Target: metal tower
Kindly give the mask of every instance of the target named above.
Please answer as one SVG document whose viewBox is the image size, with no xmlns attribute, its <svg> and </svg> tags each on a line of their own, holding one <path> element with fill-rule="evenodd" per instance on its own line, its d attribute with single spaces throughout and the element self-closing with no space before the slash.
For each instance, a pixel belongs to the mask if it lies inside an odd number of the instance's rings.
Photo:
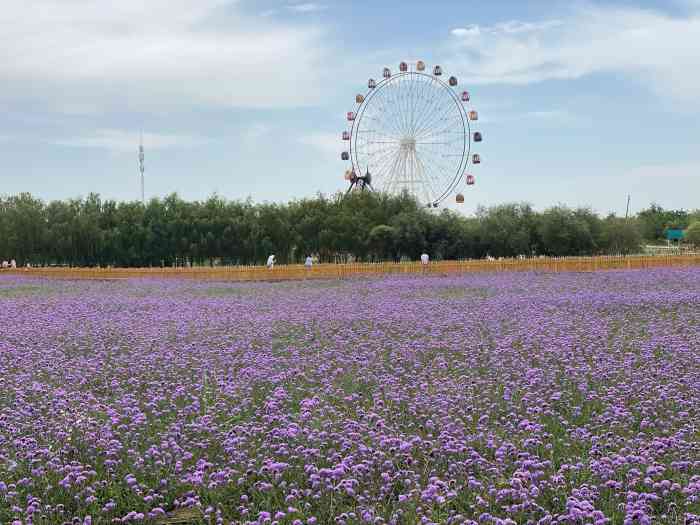
<svg viewBox="0 0 700 525">
<path fill-rule="evenodd" d="M 144 178 L 145 167 L 144 160 L 145 159 L 142 134 L 141 134 L 140 138 L 139 153 L 139 169 L 141 176 L 141 193 L 142 203 L 145 204 Z"/>
</svg>

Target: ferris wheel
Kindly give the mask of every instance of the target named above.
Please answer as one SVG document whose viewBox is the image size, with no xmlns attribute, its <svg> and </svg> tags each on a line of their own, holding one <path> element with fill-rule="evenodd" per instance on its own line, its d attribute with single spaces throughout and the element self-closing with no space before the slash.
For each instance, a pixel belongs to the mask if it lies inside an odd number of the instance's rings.
<svg viewBox="0 0 700 525">
<path fill-rule="evenodd" d="M 479 114 L 470 107 L 470 92 L 457 92 L 458 79 L 452 75 L 444 82 L 441 65 L 434 66 L 431 74 L 422 60 L 413 67 L 401 61 L 398 73 L 393 74 L 389 68 L 384 68 L 381 80 L 369 79 L 366 92 L 355 96 L 356 108 L 346 114 L 348 126 L 341 136 L 346 146 L 340 157 L 351 164 L 344 174 L 350 185 L 348 192 L 354 189 L 374 189 L 394 194 L 406 191 L 428 207 L 436 207 L 453 193 L 457 203 L 464 203 L 462 187 L 475 185 L 475 176 L 468 172 L 469 166 L 482 163 L 480 155 L 472 150 L 474 145 L 482 141 L 482 134 L 474 129 Z"/>
</svg>

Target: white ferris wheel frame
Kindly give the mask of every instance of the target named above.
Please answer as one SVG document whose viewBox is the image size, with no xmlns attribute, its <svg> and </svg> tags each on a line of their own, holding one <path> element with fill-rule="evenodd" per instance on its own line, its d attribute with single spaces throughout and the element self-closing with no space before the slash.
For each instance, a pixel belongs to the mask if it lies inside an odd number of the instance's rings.
<svg viewBox="0 0 700 525">
<path fill-rule="evenodd" d="M 366 171 L 371 172 L 372 187 L 394 194 L 407 190 L 430 207 L 435 207 L 453 193 L 462 182 L 466 171 L 471 161 L 471 123 L 467 103 L 444 81 L 434 75 L 418 71 L 401 71 L 377 82 L 375 87 L 369 89 L 357 106 L 350 130 L 350 157 L 353 172 L 360 176 Z M 363 142 L 362 133 L 370 134 L 377 131 L 363 126 L 367 120 L 373 120 L 380 126 L 384 126 L 379 140 Z M 389 112 L 394 121 L 389 120 L 379 121 L 378 116 L 373 114 L 373 103 L 380 104 L 378 112 Z M 406 96 L 402 97 L 400 93 L 392 93 L 387 89 L 395 85 L 399 91 L 404 84 L 408 84 Z M 380 146 L 372 153 L 366 152 L 370 144 Z M 446 136 L 458 137 L 447 141 Z M 452 148 L 438 148 L 452 144 Z M 381 94 L 388 93 L 383 101 Z"/>
</svg>

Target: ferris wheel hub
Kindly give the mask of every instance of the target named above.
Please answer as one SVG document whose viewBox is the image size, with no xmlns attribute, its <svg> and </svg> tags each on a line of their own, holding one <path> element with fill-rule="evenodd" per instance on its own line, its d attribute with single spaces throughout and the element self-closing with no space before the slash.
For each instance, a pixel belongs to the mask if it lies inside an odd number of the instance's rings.
<svg viewBox="0 0 700 525">
<path fill-rule="evenodd" d="M 408 136 L 403 138 L 402 138 L 400 142 L 400 146 L 402 150 L 415 151 L 416 147 L 416 141 L 415 137 Z"/>
</svg>

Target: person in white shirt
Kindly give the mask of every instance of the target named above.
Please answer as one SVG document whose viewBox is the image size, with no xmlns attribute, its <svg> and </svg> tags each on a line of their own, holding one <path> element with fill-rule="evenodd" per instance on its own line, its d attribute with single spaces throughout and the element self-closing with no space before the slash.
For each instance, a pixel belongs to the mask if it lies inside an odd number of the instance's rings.
<svg viewBox="0 0 700 525">
<path fill-rule="evenodd" d="M 310 269 L 312 267 L 313 263 L 313 259 L 310 255 L 306 257 L 305 262 L 305 267 Z"/>
<path fill-rule="evenodd" d="M 12 269 L 16 269 L 17 267 L 16 260 L 12 259 L 10 262 L 10 268 Z"/>
<path fill-rule="evenodd" d="M 272 269 L 274 267 L 275 261 L 275 256 L 276 255 L 272 254 L 268 257 L 267 261 L 267 265 L 268 269 Z"/>
<path fill-rule="evenodd" d="M 427 253 L 423 253 L 420 257 L 421 263 L 423 265 L 427 265 L 429 262 L 429 256 Z"/>
</svg>

